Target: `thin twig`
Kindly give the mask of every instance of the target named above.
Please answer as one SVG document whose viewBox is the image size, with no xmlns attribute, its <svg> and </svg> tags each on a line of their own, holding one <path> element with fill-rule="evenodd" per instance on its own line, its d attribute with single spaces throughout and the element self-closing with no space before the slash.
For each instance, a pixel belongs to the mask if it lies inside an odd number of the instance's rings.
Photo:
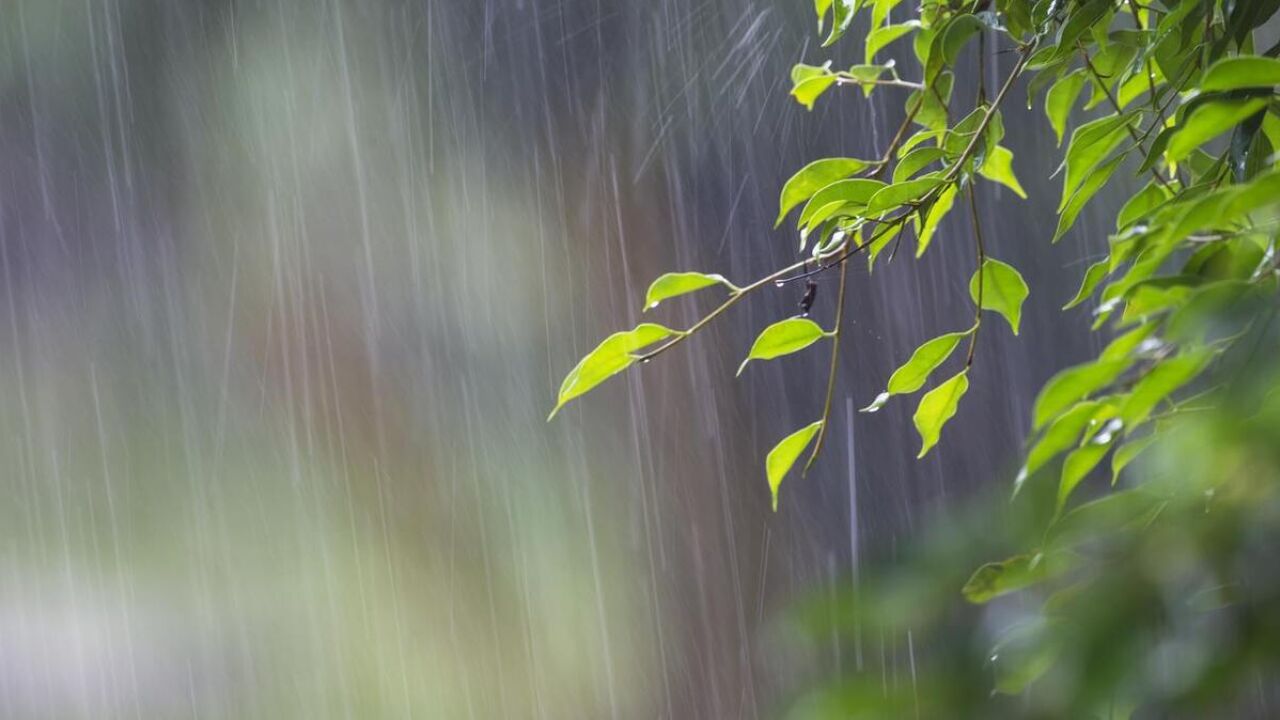
<svg viewBox="0 0 1280 720">
<path fill-rule="evenodd" d="M 639 362 L 647 362 L 683 341 L 703 328 L 711 321 L 734 305 L 744 297 L 752 292 L 773 282 L 786 275 L 802 268 L 808 263 L 810 259 L 806 259 L 785 267 L 757 280 L 731 293 L 728 299 L 686 330 L 679 333 L 670 340 L 649 352 L 635 356 L 635 360 Z M 848 243 L 843 243 L 832 251 L 831 255 L 843 251 Z M 826 258 L 820 256 L 819 261 Z"/>
<path fill-rule="evenodd" d="M 1093 64 L 1083 46 L 1079 45 L 1080 55 L 1098 87 L 1101 88 L 1106 98 L 1117 114 L 1123 114 L 1123 111 L 1114 95 Z M 1124 126 L 1133 140 L 1137 143 L 1139 151 L 1146 157 L 1147 152 L 1138 133 L 1127 121 Z M 1150 173 L 1165 189 L 1172 190 L 1169 183 L 1155 168 L 1151 168 Z"/>
</svg>

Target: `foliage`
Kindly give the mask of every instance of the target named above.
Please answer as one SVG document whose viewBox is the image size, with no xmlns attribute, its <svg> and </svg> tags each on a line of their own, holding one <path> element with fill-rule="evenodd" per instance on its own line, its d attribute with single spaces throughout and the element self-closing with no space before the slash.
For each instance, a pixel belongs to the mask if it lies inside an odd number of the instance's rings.
<svg viewBox="0 0 1280 720">
<path fill-rule="evenodd" d="M 969 388 L 968 373 L 989 312 L 1002 316 L 1016 335 L 1029 288 L 1016 268 L 987 256 L 974 197 L 982 181 L 998 183 L 1024 197 L 1000 111 L 1021 81 L 1031 103 L 1042 97 L 1048 128 L 1065 144 L 1055 243 L 1070 235 L 1082 208 L 1124 175 L 1143 179 L 1119 213 L 1104 256 L 1088 268 L 1069 309 L 1094 300 L 1095 329 L 1109 327 L 1118 335 L 1094 360 L 1062 371 L 1047 382 L 1033 404 L 1033 437 L 1013 491 L 1048 486 L 1051 506 L 1041 538 L 1008 560 L 985 564 L 964 587 L 969 600 L 983 603 L 1006 593 L 1074 577 L 1076 593 L 1091 595 L 1099 573 L 1072 542 L 1113 526 L 1092 517 L 1072 496 L 1110 455 L 1113 482 L 1149 447 L 1179 433 L 1188 410 L 1221 411 L 1232 379 L 1221 374 L 1222 361 L 1274 311 L 1277 282 L 1276 238 L 1280 207 L 1280 99 L 1280 45 L 1259 53 L 1254 33 L 1280 6 L 1275 0 L 929 0 L 906 8 L 897 0 L 814 0 L 825 48 L 849 34 L 857 17 L 868 17 L 864 63 L 845 69 L 801 63 L 792 70 L 792 96 L 807 109 L 843 88 L 905 94 L 902 123 L 879 159 L 821 158 L 798 171 L 781 189 L 779 224 L 795 211 L 801 260 L 740 288 L 712 275 L 695 274 L 664 297 L 720 283 L 730 296 L 685 332 L 653 326 L 614 336 L 577 366 L 562 388 L 557 408 L 615 373 L 677 345 L 747 295 L 796 274 L 839 272 L 842 286 L 830 332 L 806 319 L 786 319 L 763 330 L 747 359 L 779 357 L 830 338 L 831 370 L 824 410 L 817 421 L 782 440 L 769 455 L 767 473 L 775 504 L 781 479 L 808 447 L 814 462 L 829 424 L 848 264 L 861 252 L 870 267 L 914 233 L 917 257 L 929 249 L 943 216 L 966 209 L 972 221 L 973 265 L 966 269 L 974 311 L 973 326 L 924 341 L 865 411 L 935 384 L 920 397 L 914 417 L 924 455 L 936 444 Z M 1120 509 L 1123 528 L 1154 513 L 1195 523 L 1170 509 L 1198 507 L 1222 477 L 1209 471 L 1191 482 L 1117 494 L 1099 503 Z M 1054 665 L 1066 640 L 1047 630 L 1018 640 L 1031 654 L 1017 680 L 997 679 L 997 690 L 1019 691 Z M 963 65 L 979 81 L 975 98 L 954 97 L 955 75 Z M 910 78 L 880 56 L 910 46 Z M 1101 712 L 1092 700 L 1114 702 L 1114 693 L 1070 705 L 1075 717 Z M 985 87 L 988 63 L 1009 67 L 998 89 Z M 1225 500 L 1258 488 L 1238 488 L 1224 495 L 1222 514 L 1250 514 Z M 1145 545 L 1160 523 L 1151 523 L 1126 549 Z M 1082 109 L 1095 117 L 1071 127 L 1087 90 Z M 1059 593 L 1045 607 L 1071 604 Z"/>
</svg>

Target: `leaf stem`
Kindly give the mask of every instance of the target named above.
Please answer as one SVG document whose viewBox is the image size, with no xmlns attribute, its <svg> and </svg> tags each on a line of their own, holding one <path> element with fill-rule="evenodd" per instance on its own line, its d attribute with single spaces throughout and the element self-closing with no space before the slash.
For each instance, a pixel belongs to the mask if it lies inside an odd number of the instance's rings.
<svg viewBox="0 0 1280 720">
<path fill-rule="evenodd" d="M 832 404 L 837 373 L 841 334 L 845 301 L 848 270 L 848 261 L 847 257 L 840 261 L 841 266 L 839 287 L 837 297 L 834 327 L 830 335 L 832 339 L 832 345 L 826 393 L 823 411 L 817 437 L 809 457 L 801 473 L 803 477 L 817 458 L 823 446 Z"/>
<path fill-rule="evenodd" d="M 982 310 L 984 287 L 984 268 L 986 256 L 982 233 L 980 218 L 976 202 L 976 194 L 974 186 L 971 182 L 968 188 L 969 203 L 976 248 L 978 284 L 973 331 L 970 338 L 965 364 L 966 370 L 972 366 L 976 350 L 976 344 L 982 321 Z"/>
</svg>

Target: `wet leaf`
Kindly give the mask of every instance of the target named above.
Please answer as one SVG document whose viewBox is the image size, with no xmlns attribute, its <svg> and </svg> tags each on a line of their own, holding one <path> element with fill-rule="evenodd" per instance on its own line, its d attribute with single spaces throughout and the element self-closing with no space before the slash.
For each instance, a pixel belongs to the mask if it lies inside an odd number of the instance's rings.
<svg viewBox="0 0 1280 720">
<path fill-rule="evenodd" d="M 772 359 L 799 351 L 828 335 L 814 321 L 801 317 L 793 317 L 774 323 L 763 330 L 753 344 L 747 357 L 736 372 L 739 376 L 751 360 L 763 360 Z"/>
<path fill-rule="evenodd" d="M 988 563 L 978 568 L 962 588 L 962 594 L 970 603 L 983 604 L 1002 595 L 1020 590 L 1037 582 L 1044 577 L 1044 564 L 1039 556 L 1029 555 L 1018 555 L 999 562 Z"/>
<path fill-rule="evenodd" d="M 940 223 L 952 209 L 958 189 L 957 185 L 952 184 L 941 191 L 936 199 L 928 209 L 923 225 L 917 236 L 917 248 L 916 257 L 921 257 L 930 245 Z"/>
<path fill-rule="evenodd" d="M 1062 309 L 1067 310 L 1079 305 L 1090 297 L 1100 282 L 1109 274 L 1110 258 L 1105 258 L 1090 265 L 1086 272 L 1081 285 L 1076 294 Z"/>
<path fill-rule="evenodd" d="M 926 176 L 921 178 L 891 185 L 884 188 L 871 197 L 867 207 L 867 216 L 876 216 L 893 209 L 918 200 L 936 188 L 945 181 L 940 177 L 934 176 Z"/>
<path fill-rule="evenodd" d="M 893 395 L 914 392 L 923 386 L 932 372 L 944 362 L 954 351 L 961 340 L 971 335 L 973 328 L 968 331 L 945 334 L 925 342 L 916 349 L 908 360 L 891 375 L 887 385 L 887 391 L 876 398 L 874 402 L 861 411 L 865 412 L 875 412 Z"/>
<path fill-rule="evenodd" d="M 662 301 L 718 284 L 736 292 L 736 287 L 722 276 L 718 274 L 707 274 L 696 272 L 674 272 L 661 275 L 651 283 L 646 295 L 644 310 L 654 309 Z"/>
<path fill-rule="evenodd" d="M 635 362 L 634 352 L 679 333 L 657 324 L 644 323 L 632 330 L 612 334 L 580 361 L 565 378 L 558 393 L 557 404 L 548 417 L 548 421 L 569 401 L 584 394 L 614 375 L 626 369 Z"/>
<path fill-rule="evenodd" d="M 1033 408 L 1034 428 L 1039 429 L 1072 405 L 1111 383 L 1123 373 L 1132 363 L 1131 359 L 1123 358 L 1114 360 L 1104 360 L 1080 365 L 1061 371 L 1048 380 L 1040 391 Z"/>
<path fill-rule="evenodd" d="M 913 417 L 913 421 L 922 441 L 922 446 L 917 458 L 922 458 L 938 441 L 943 427 L 956 413 L 959 402 L 968 389 L 967 370 L 963 370 L 923 396 Z"/>
</svg>

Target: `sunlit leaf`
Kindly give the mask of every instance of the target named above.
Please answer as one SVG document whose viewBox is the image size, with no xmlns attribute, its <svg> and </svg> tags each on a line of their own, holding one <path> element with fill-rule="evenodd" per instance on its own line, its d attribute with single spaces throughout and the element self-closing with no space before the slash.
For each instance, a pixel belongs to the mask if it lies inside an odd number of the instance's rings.
<svg viewBox="0 0 1280 720">
<path fill-rule="evenodd" d="M 827 158 L 815 161 L 807 165 L 790 178 L 784 185 L 780 195 L 779 213 L 774 227 L 780 225 L 789 211 L 809 199 L 814 193 L 836 181 L 846 178 L 860 171 L 870 165 L 867 161 L 850 158 Z"/>
<path fill-rule="evenodd" d="M 755 340 L 746 358 L 736 373 L 740 375 L 751 360 L 767 360 L 793 353 L 805 348 L 822 338 L 829 336 L 821 327 L 811 320 L 801 317 L 793 317 L 774 323 L 763 330 Z"/>
<path fill-rule="evenodd" d="M 979 174 L 988 179 L 1005 185 L 1024 200 L 1027 196 L 1016 177 L 1012 167 L 1013 153 L 1003 146 L 995 146 L 979 170 Z"/>
<path fill-rule="evenodd" d="M 772 508 L 776 513 L 780 486 L 789 471 L 823 425 L 823 421 L 817 421 L 789 435 L 779 442 L 769 453 L 766 459 L 766 471 L 771 494 Z"/>
<path fill-rule="evenodd" d="M 974 303 L 978 304 L 981 295 L 980 309 L 997 312 L 1006 318 L 1015 336 L 1019 331 L 1022 304 L 1029 295 L 1028 288 L 1020 273 L 1012 266 L 992 258 L 986 258 L 980 270 L 974 272 L 970 282 L 970 293 Z"/>
<path fill-rule="evenodd" d="M 659 303 L 665 300 L 702 289 L 717 284 L 722 285 L 731 290 L 737 290 L 735 286 L 719 274 L 707 274 L 696 272 L 674 272 L 661 275 L 651 283 L 646 295 L 644 309 L 648 310 L 657 307 Z"/>
<path fill-rule="evenodd" d="M 966 368 L 923 396 L 913 417 L 913 421 L 923 443 L 918 457 L 922 458 L 939 440 L 941 431 L 945 425 L 956 413 L 959 402 L 966 392 L 969 385 Z"/>
<path fill-rule="evenodd" d="M 863 178 L 854 178 L 834 182 L 817 191 L 802 210 L 798 220 L 799 226 L 810 226 L 830 216 L 831 210 L 830 205 L 834 203 L 839 207 L 847 204 L 864 205 L 880 190 L 886 186 L 884 182 Z"/>
<path fill-rule="evenodd" d="M 934 147 L 918 147 L 903 156 L 894 170 L 893 177 L 893 183 L 900 183 L 909 179 L 927 166 L 944 158 L 947 154 L 942 148 Z"/>
<path fill-rule="evenodd" d="M 643 323 L 630 331 L 614 333 L 583 358 L 565 378 L 558 393 L 557 404 L 548 417 L 548 421 L 569 401 L 584 394 L 612 376 L 624 370 L 636 361 L 634 352 L 677 334 L 674 330 L 653 323 Z"/>
<path fill-rule="evenodd" d="M 822 66 L 811 66 L 803 64 L 799 64 L 794 67 L 792 73 L 793 86 L 791 93 L 798 103 L 812 110 L 817 99 L 838 80 L 838 76 L 830 71 L 828 65 Z"/>
</svg>

